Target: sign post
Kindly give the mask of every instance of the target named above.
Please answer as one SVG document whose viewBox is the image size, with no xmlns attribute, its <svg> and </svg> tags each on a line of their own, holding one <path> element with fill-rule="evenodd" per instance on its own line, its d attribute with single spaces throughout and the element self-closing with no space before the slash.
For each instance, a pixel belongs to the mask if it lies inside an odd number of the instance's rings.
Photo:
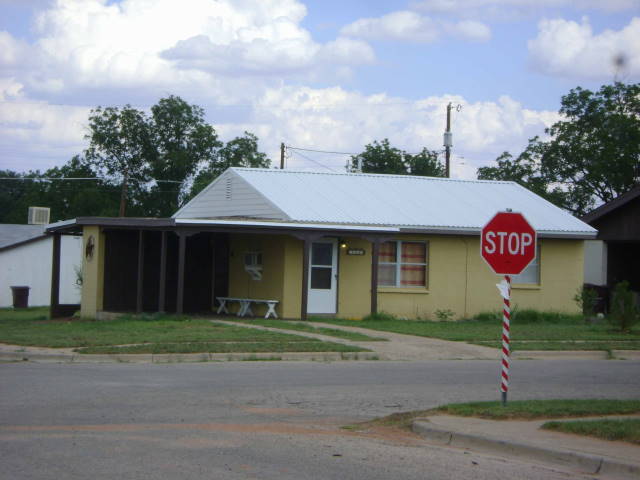
<svg viewBox="0 0 640 480">
<path fill-rule="evenodd" d="M 511 276 L 519 274 L 536 258 L 536 232 L 527 221 L 522 214 L 513 212 L 509 209 L 505 212 L 499 212 L 482 228 L 480 245 L 482 257 L 496 274 L 504 276 L 504 280 L 496 285 L 503 299 L 503 320 L 502 339 L 501 382 L 500 388 L 503 406 L 507 404 L 510 358 L 510 323 L 511 311 L 510 307 L 511 287 Z"/>
</svg>

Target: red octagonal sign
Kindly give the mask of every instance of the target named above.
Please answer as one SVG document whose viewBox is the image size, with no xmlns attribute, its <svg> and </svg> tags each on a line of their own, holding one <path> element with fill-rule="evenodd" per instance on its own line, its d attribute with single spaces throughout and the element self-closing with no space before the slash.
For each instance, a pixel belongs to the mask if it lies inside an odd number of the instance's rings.
<svg viewBox="0 0 640 480">
<path fill-rule="evenodd" d="M 482 230 L 481 237 L 481 255 L 497 275 L 519 275 L 536 257 L 536 232 L 521 213 L 509 212 L 499 212 L 492 218 Z"/>
</svg>

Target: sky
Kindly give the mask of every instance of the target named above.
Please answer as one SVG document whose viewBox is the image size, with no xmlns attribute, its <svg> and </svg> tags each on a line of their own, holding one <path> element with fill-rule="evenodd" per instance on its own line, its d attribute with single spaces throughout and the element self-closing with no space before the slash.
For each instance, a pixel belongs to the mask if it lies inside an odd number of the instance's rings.
<svg viewBox="0 0 640 480">
<path fill-rule="evenodd" d="M 452 178 L 475 178 L 478 167 L 492 164 L 504 150 L 518 155 L 530 139 L 558 120 L 561 97 L 577 86 L 593 90 L 617 80 L 632 83 L 640 82 L 640 0 L 75 0 L 0 0 L 0 168 L 17 171 L 42 170 L 61 165 L 87 148 L 88 114 L 94 107 L 131 105 L 146 111 L 160 99 L 173 94 L 202 107 L 223 142 L 249 131 L 259 137 L 259 147 L 279 166 L 280 143 L 299 148 L 340 153 L 287 149 L 286 168 L 343 171 L 350 154 L 363 151 L 366 144 L 388 138 L 392 145 L 411 153 L 426 149 L 441 151 L 448 102 L 457 108 L 452 113 Z M 624 65 L 616 67 L 615 58 L 624 58 Z"/>
</svg>

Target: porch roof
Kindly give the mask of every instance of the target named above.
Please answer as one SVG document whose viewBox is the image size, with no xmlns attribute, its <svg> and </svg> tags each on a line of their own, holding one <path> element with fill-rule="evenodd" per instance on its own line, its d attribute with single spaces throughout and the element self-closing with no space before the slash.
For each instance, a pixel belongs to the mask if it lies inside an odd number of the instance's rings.
<svg viewBox="0 0 640 480">
<path fill-rule="evenodd" d="M 352 234 L 356 235 L 405 234 L 461 235 L 468 236 L 475 236 L 480 234 L 481 229 L 472 227 L 441 228 L 435 227 L 416 227 L 365 225 L 353 225 L 307 222 L 290 222 L 266 219 L 246 218 L 226 218 L 203 219 L 169 218 L 102 217 L 80 217 L 51 224 L 46 227 L 47 233 L 79 233 L 84 226 L 99 226 L 108 228 L 163 231 L 188 230 L 258 233 L 272 234 L 319 233 L 338 236 Z M 593 238 L 593 234 L 585 232 L 560 232 L 538 231 L 538 237 L 544 238 L 587 239 Z"/>
</svg>

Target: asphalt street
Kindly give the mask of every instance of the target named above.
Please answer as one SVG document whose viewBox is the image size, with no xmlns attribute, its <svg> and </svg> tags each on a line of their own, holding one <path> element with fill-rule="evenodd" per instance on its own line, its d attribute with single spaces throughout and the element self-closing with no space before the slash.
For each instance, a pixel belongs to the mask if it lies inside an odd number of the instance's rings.
<svg viewBox="0 0 640 480">
<path fill-rule="evenodd" d="M 373 362 L 322 363 L 306 362 L 254 362 L 182 364 L 52 364 L 14 363 L 0 366 L 0 479 L 107 478 L 298 478 L 371 478 L 496 478 L 496 474 L 525 479 L 567 478 L 567 474 L 541 466 L 473 454 L 457 449 L 431 446 L 412 434 L 377 431 L 359 433 L 339 428 L 343 425 L 401 411 L 423 409 L 450 402 L 498 399 L 499 364 L 493 361 Z M 640 361 L 513 361 L 510 398 L 640 398 Z"/>
</svg>

